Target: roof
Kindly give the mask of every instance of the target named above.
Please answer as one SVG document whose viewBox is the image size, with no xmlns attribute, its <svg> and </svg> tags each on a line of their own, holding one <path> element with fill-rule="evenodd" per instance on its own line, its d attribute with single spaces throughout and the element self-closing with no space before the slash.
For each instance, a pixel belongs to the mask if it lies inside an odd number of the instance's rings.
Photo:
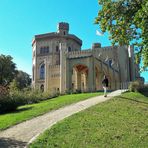
<svg viewBox="0 0 148 148">
<path fill-rule="evenodd" d="M 76 36 L 72 34 L 62 35 L 56 32 L 50 32 L 52 33 L 48 33 L 36 35 L 35 36 L 32 42 L 32 46 L 34 44 L 35 40 L 43 39 L 48 38 L 61 38 L 72 39 L 76 41 L 79 45 L 82 45 L 82 40 L 80 39 Z"/>
</svg>

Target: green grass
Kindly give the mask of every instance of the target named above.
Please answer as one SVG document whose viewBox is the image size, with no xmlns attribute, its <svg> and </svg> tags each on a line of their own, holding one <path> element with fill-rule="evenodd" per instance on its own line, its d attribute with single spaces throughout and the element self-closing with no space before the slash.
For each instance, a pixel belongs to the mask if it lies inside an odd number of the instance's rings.
<svg viewBox="0 0 148 148">
<path fill-rule="evenodd" d="M 139 93 L 124 93 L 124 94 L 108 101 L 97 105 L 86 110 L 71 116 L 62 121 L 55 125 L 44 133 L 34 142 L 30 146 L 30 148 L 41 148 L 39 147 L 46 148 L 121 148 L 144 148 L 148 147 L 148 98 Z"/>
<path fill-rule="evenodd" d="M 54 110 L 67 105 L 89 98 L 95 96 L 103 94 L 101 93 L 83 93 L 81 94 L 76 94 L 60 96 L 59 97 L 44 101 L 40 102 L 42 103 L 28 105 L 22 106 L 18 108 L 15 112 L 5 114 L 1 114 L 0 117 L 0 130 L 3 130 L 11 126 L 19 123 L 32 118 L 43 114 L 52 110 Z"/>
</svg>

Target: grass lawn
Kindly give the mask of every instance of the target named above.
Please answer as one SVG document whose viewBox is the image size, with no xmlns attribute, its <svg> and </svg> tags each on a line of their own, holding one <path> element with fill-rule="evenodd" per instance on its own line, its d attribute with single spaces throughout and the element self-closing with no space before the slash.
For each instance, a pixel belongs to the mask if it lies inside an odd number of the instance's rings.
<svg viewBox="0 0 148 148">
<path fill-rule="evenodd" d="M 1 114 L 0 117 L 0 130 L 6 129 L 7 128 L 13 125 L 17 124 L 21 122 L 32 118 L 43 114 L 48 112 L 52 110 L 54 110 L 67 105 L 70 104 L 83 100 L 84 100 L 91 97 L 99 95 L 102 95 L 102 93 L 83 93 L 81 94 L 75 94 L 60 96 L 59 97 L 44 101 L 40 102 L 41 103 L 35 104 L 27 105 L 19 107 L 15 112 L 5 114 Z"/>
<path fill-rule="evenodd" d="M 79 113 L 76 114 L 62 121 L 55 125 L 40 136 L 34 143 L 30 145 L 30 148 L 89 148 L 121 148 L 119 147 L 126 148 L 130 147 L 135 148 L 144 148 L 148 147 L 148 98 L 139 93 L 124 93 L 122 95 L 103 103 L 99 104 Z"/>
</svg>

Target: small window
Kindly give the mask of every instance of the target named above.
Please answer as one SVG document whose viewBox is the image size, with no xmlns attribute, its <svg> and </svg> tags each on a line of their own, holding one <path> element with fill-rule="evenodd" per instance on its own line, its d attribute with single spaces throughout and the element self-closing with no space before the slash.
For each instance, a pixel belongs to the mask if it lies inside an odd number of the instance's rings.
<svg viewBox="0 0 148 148">
<path fill-rule="evenodd" d="M 49 47 L 47 45 L 46 50 L 45 54 L 46 53 L 49 53 Z"/>
<path fill-rule="evenodd" d="M 65 35 L 66 34 L 64 30 L 63 34 Z"/>
<path fill-rule="evenodd" d="M 44 91 L 44 87 L 43 83 L 40 87 L 40 89 L 43 93 Z"/>
<path fill-rule="evenodd" d="M 109 63 L 109 67 L 112 67 L 112 60 L 110 58 Z"/>
<path fill-rule="evenodd" d="M 43 50 L 44 50 L 41 46 L 40 50 L 40 54 L 43 54 Z"/>
<path fill-rule="evenodd" d="M 70 52 L 71 51 L 71 47 L 68 47 L 68 51 Z"/>
<path fill-rule="evenodd" d="M 56 52 L 59 52 L 59 46 L 56 46 Z"/>
<path fill-rule="evenodd" d="M 40 79 L 44 79 L 45 77 L 45 64 L 42 64 L 40 67 Z"/>
</svg>

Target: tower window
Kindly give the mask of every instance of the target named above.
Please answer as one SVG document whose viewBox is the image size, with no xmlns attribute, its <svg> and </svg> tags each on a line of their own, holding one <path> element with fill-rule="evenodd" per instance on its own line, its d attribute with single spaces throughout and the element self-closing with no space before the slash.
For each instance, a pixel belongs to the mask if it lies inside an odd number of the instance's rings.
<svg viewBox="0 0 148 148">
<path fill-rule="evenodd" d="M 40 50 L 40 54 L 44 53 L 43 52 L 43 48 L 41 46 Z"/>
<path fill-rule="evenodd" d="M 41 47 L 40 50 L 40 54 L 45 54 L 49 53 L 49 47 L 47 46 L 43 46 L 45 47 Z"/>
<path fill-rule="evenodd" d="M 42 64 L 40 67 L 40 79 L 44 79 L 45 77 L 45 64 Z"/>
</svg>

